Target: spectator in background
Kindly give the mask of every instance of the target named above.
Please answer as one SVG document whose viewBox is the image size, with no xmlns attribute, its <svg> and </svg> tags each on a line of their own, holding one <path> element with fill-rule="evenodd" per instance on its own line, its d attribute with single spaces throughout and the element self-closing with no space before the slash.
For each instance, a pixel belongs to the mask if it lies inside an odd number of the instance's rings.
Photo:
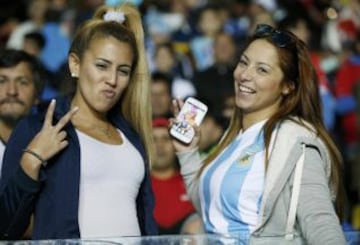
<svg viewBox="0 0 360 245">
<path fill-rule="evenodd" d="M 48 8 L 45 14 L 45 22 L 42 27 L 41 31 L 44 36 L 46 41 L 46 45 L 42 51 L 40 58 L 43 63 L 46 67 L 46 69 L 53 73 L 53 74 L 57 74 L 61 68 L 62 65 L 67 62 L 67 57 L 70 46 L 72 30 L 67 29 L 70 25 L 68 24 L 68 20 L 66 20 L 66 25 L 64 25 L 65 15 L 66 12 L 65 9 L 58 9 L 53 6 L 50 8 Z"/>
<path fill-rule="evenodd" d="M 349 0 L 347 1 L 336 1 L 336 5 L 334 4 L 336 11 L 336 18 L 333 18 L 325 23 L 319 23 L 323 26 L 323 32 L 321 32 L 322 36 L 321 42 L 323 47 L 331 51 L 332 51 L 332 55 L 333 59 L 338 59 L 341 64 L 342 57 L 342 53 L 347 52 L 351 50 L 351 45 L 356 38 L 358 32 L 360 32 L 360 1 L 356 0 Z M 322 15 L 325 11 L 318 10 Z M 314 34 L 316 34 L 316 30 L 313 30 Z M 337 56 L 333 56 L 334 54 Z"/>
<path fill-rule="evenodd" d="M 0 1 L 0 47 L 6 47 L 6 43 L 8 39 L 11 34 L 17 27 L 21 22 L 25 20 L 27 16 L 26 11 L 27 1 Z"/>
<path fill-rule="evenodd" d="M 341 124 L 344 131 L 344 139 L 347 147 L 347 153 L 350 158 L 353 158 L 355 152 L 359 151 L 358 150 L 360 127 L 358 122 L 356 118 L 356 105 L 355 90 L 358 85 L 360 81 L 360 32 L 352 44 L 352 52 L 344 62 L 340 66 L 336 76 L 335 85 L 335 89 L 337 100 L 338 107 L 337 105 L 338 112 L 341 117 Z"/>
<path fill-rule="evenodd" d="M 215 37 L 222 29 L 223 24 L 218 8 L 211 6 L 205 6 L 200 10 L 198 18 L 196 24 L 197 30 L 197 35 L 191 39 L 190 44 L 190 48 L 192 55 L 194 58 L 196 70 L 202 71 L 214 64 L 214 49 L 213 51 Z"/>
<path fill-rule="evenodd" d="M 340 119 L 340 139 L 343 144 L 344 154 L 351 177 L 349 179 L 350 189 L 349 191 L 354 194 L 351 201 L 356 204 L 360 204 L 360 184 L 359 179 L 360 169 L 359 164 L 360 156 L 359 152 L 360 148 L 360 125 L 359 108 L 360 95 L 359 91 L 360 83 L 360 32 L 357 36 L 352 44 L 351 52 L 347 59 L 340 65 L 336 75 L 335 86 L 335 90 L 337 102 L 337 109 Z M 358 221 L 357 227 L 360 227 L 360 222 Z M 356 218 L 360 221 L 360 215 Z"/>
<path fill-rule="evenodd" d="M 43 35 L 38 31 L 35 31 L 27 33 L 24 36 L 24 40 L 22 48 L 24 51 L 38 58 L 40 57 L 42 50 L 44 47 L 46 43 L 46 41 Z"/>
<path fill-rule="evenodd" d="M 39 99 L 42 92 L 44 82 L 43 79 L 41 67 L 36 58 L 20 50 L 4 49 L 0 51 L 0 142 L 0 172 L 1 174 L 2 159 L 6 144 L 13 130 L 21 118 L 30 113 L 34 105 L 40 103 Z"/>
<path fill-rule="evenodd" d="M 206 101 L 200 98 L 201 101 L 208 105 L 208 110 L 201 124 L 200 128 L 201 138 L 199 144 L 199 150 L 201 155 L 206 156 L 212 151 L 219 142 L 223 134 L 226 127 L 227 122 L 225 118 L 221 115 L 221 111 L 215 111 L 212 105 L 208 104 Z"/>
<path fill-rule="evenodd" d="M 189 96 L 196 96 L 196 90 L 192 82 L 186 78 L 185 74 L 186 74 L 183 64 L 183 59 L 184 57 L 180 57 L 170 42 L 161 43 L 156 46 L 154 56 L 154 60 L 155 66 L 153 72 L 161 72 L 172 78 L 171 79 L 171 91 L 172 97 L 179 98 L 185 98 Z"/>
<path fill-rule="evenodd" d="M 250 1 L 231 1 L 230 5 L 228 6 L 229 14 L 230 14 L 224 25 L 224 32 L 231 34 L 236 40 L 237 41 L 242 42 L 247 36 L 250 23 L 249 11 L 248 9 L 250 5 Z"/>
<path fill-rule="evenodd" d="M 151 172 L 152 185 L 155 198 L 155 205 L 154 214 L 155 220 L 158 225 L 160 235 L 169 234 L 179 234 L 183 225 L 191 215 L 195 213 L 195 210 L 186 192 L 186 190 L 178 165 L 174 147 L 171 140 L 171 137 L 168 131 L 168 118 L 155 118 L 153 121 L 153 135 L 156 153 L 155 151 Z M 201 230 L 201 226 L 199 226 L 191 233 L 197 233 Z M 182 232 L 190 233 L 190 231 L 184 229 Z"/>
<path fill-rule="evenodd" d="M 193 81 L 197 92 L 197 96 L 209 102 L 216 112 L 218 112 L 224 102 L 225 97 L 230 94 L 234 94 L 233 86 L 233 71 L 235 68 L 236 63 L 237 51 L 233 37 L 229 34 L 223 32 L 216 35 L 214 41 L 213 47 L 214 51 L 214 55 L 215 61 L 213 65 L 202 71 L 196 72 Z"/>
<path fill-rule="evenodd" d="M 163 117 L 168 118 L 173 115 L 172 114 L 172 106 L 171 85 L 171 81 L 170 77 L 165 74 L 158 72 L 156 72 L 152 74 L 151 79 L 151 99 L 152 117 L 154 118 Z"/>
<path fill-rule="evenodd" d="M 154 55 L 155 66 L 154 70 L 160 71 L 166 73 L 171 74 L 175 77 L 186 79 L 191 77 L 192 72 L 188 71 L 189 67 L 189 61 L 187 57 L 182 55 L 182 54 L 177 52 L 171 42 L 165 42 L 161 43 L 157 43 Z"/>
<path fill-rule="evenodd" d="M 321 61 L 318 53 L 317 53 L 309 47 L 309 51 L 311 60 L 315 70 L 318 80 L 320 91 L 322 111 L 322 117 L 324 121 L 325 126 L 327 130 L 332 133 L 334 128 L 335 123 L 336 111 L 336 102 L 328 78 L 322 68 L 320 64 Z M 306 44 L 309 45 L 311 42 L 311 33 L 307 22 L 305 18 L 301 16 L 294 13 L 291 13 L 278 23 L 279 28 L 287 30 L 292 32 Z"/>
<path fill-rule="evenodd" d="M 28 8 L 27 10 L 28 20 L 25 21 L 18 25 L 12 33 L 7 41 L 6 47 L 14 49 L 22 49 L 24 43 L 24 37 L 27 33 L 35 31 L 40 31 L 45 21 L 45 14 L 48 8 L 49 4 L 49 0 L 33 0 L 28 2 Z"/>
<path fill-rule="evenodd" d="M 232 116 L 234 110 L 236 106 L 235 101 L 235 97 L 234 93 L 230 93 L 226 95 L 221 106 L 221 115 L 225 120 L 224 125 L 228 126 Z"/>
<path fill-rule="evenodd" d="M 23 50 L 28 53 L 34 56 L 38 59 L 43 71 L 44 71 L 44 80 L 45 84 L 43 92 L 41 95 L 41 99 L 44 100 L 49 100 L 56 97 L 57 96 L 59 92 L 57 86 L 58 86 L 56 82 L 58 79 L 56 75 L 49 71 L 41 61 L 40 59 L 42 52 L 43 49 L 46 43 L 46 41 L 42 33 L 37 31 L 33 31 L 26 34 L 25 33 L 23 44 Z"/>
<path fill-rule="evenodd" d="M 175 47 L 177 46 L 175 41 L 172 37 L 172 33 L 184 26 L 187 19 L 176 6 L 183 6 L 184 1 L 152 1 L 151 4 L 145 4 L 143 5 L 145 9 L 144 16 L 145 26 L 147 31 L 147 35 L 146 50 L 150 61 L 153 61 L 156 52 L 156 48 L 159 44 L 166 43 L 171 43 Z M 180 51 L 177 47 L 173 49 L 177 52 L 184 54 L 187 50 L 182 47 Z M 149 62 L 150 70 L 153 71 L 156 69 L 154 62 Z"/>
<path fill-rule="evenodd" d="M 183 17 L 183 21 L 181 26 L 176 30 L 172 33 L 171 40 L 175 41 L 175 46 L 180 45 L 184 51 L 184 49 L 189 50 L 189 43 L 195 36 L 199 34 L 196 25 L 196 19 L 199 11 L 208 4 L 208 0 L 182 0 L 184 1 L 171 0 L 171 9 L 179 14 Z"/>
<path fill-rule="evenodd" d="M 249 18 L 250 22 L 249 24 L 248 33 L 252 33 L 258 24 L 266 24 L 274 26 L 275 25 L 274 14 L 275 9 L 276 11 L 277 5 L 277 1 L 275 0 L 250 0 L 250 3 L 247 10 L 248 10 Z"/>
</svg>

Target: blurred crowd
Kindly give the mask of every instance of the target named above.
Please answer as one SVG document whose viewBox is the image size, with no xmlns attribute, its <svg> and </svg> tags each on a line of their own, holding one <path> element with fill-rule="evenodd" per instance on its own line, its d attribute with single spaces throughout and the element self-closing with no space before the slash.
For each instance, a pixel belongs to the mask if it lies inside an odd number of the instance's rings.
<svg viewBox="0 0 360 245">
<path fill-rule="evenodd" d="M 237 64 L 239 50 L 249 34 L 253 31 L 257 24 L 264 23 L 292 31 L 308 45 L 318 78 L 325 125 L 336 141 L 341 149 L 345 160 L 344 169 L 344 185 L 347 195 L 345 225 L 360 230 L 360 151 L 359 147 L 360 129 L 360 0 L 196 0 L 127 0 L 138 6 L 141 11 L 146 31 L 146 47 L 152 79 L 152 105 L 154 126 L 167 128 L 166 121 L 161 119 L 172 116 L 171 105 L 172 98 L 184 99 L 190 96 L 196 97 L 208 105 L 209 111 L 201 128 L 203 137 L 199 147 L 203 154 L 208 154 L 221 136 L 228 123 L 234 103 L 233 92 L 233 72 Z M 0 6 L 0 48 L 21 49 L 37 57 L 41 63 L 46 76 L 45 88 L 41 96 L 41 100 L 47 100 L 73 91 L 74 85 L 67 67 L 67 55 L 70 43 L 77 27 L 91 17 L 95 8 L 103 4 L 116 5 L 124 1 L 118 0 L 19 0 L 15 1 L 1 1 Z M 178 184 L 179 170 L 163 171 L 168 166 L 177 167 L 173 148 L 166 148 L 165 144 L 171 144 L 170 140 L 166 141 L 159 136 L 158 145 L 158 165 L 154 165 L 154 181 L 155 197 L 169 201 L 168 190 L 163 182 L 168 176 L 173 176 L 172 180 L 165 183 L 177 183 L 179 195 L 187 202 L 184 186 Z M 194 210 L 188 202 L 181 212 L 181 205 L 177 205 L 179 212 L 165 215 L 158 206 L 155 217 L 162 226 L 164 232 L 180 232 L 182 225 Z M 202 230 L 196 225 L 195 232 Z"/>
</svg>

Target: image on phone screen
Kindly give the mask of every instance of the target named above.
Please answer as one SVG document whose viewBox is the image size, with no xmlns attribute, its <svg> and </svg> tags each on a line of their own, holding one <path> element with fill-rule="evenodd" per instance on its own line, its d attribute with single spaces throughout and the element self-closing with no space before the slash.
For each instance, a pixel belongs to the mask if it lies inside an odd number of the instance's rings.
<svg viewBox="0 0 360 245">
<path fill-rule="evenodd" d="M 170 134 L 179 140 L 185 143 L 189 143 L 192 139 L 194 137 L 195 133 L 193 126 L 198 125 L 199 127 L 207 111 L 207 106 L 201 102 L 193 98 L 188 98 L 185 102 L 181 110 L 176 119 L 176 121 L 170 131 Z"/>
</svg>

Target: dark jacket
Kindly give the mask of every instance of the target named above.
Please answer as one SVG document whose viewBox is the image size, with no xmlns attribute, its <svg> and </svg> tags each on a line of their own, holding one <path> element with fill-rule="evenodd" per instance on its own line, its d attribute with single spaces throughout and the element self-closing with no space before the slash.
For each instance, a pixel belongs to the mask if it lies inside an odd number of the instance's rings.
<svg viewBox="0 0 360 245">
<path fill-rule="evenodd" d="M 71 123 L 66 124 L 65 128 L 69 145 L 57 155 L 50 159 L 47 167 L 41 169 L 39 181 L 34 181 L 24 173 L 19 164 L 22 152 L 41 128 L 43 123 L 46 109 L 42 112 L 25 118 L 16 127 L 7 145 L 4 157 L 2 173 L 0 183 L 0 239 L 19 239 L 24 232 L 28 225 L 31 214 L 34 213 L 33 239 L 53 239 L 80 238 L 78 219 L 79 190 L 80 174 L 80 150 L 78 138 L 75 129 Z M 120 129 L 141 154 L 145 163 L 145 176 L 140 188 L 137 200 L 137 215 L 142 235 L 157 235 L 157 229 L 153 217 L 153 209 L 154 203 L 149 174 L 149 165 L 146 159 L 146 153 L 139 136 L 119 113 L 110 113 L 109 118 L 116 127 Z M 58 98 L 54 115 L 54 124 L 70 109 L 70 98 Z"/>
</svg>

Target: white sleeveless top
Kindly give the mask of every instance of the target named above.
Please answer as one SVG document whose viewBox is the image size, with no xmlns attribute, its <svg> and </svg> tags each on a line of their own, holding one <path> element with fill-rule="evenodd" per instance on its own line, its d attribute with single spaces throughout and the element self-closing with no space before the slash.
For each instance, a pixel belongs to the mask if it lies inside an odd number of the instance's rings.
<svg viewBox="0 0 360 245">
<path fill-rule="evenodd" d="M 5 150 L 5 145 L 0 139 L 0 178 L 1 180 L 2 165 L 3 157 Z"/>
<path fill-rule="evenodd" d="M 140 186 L 145 174 L 144 163 L 140 154 L 119 129 L 124 144 L 118 145 L 113 145 L 104 143 L 93 138 L 77 130 L 77 134 L 79 138 L 80 146 L 81 167 L 80 174 L 80 191 L 78 216 L 81 238 L 109 237 L 130 236 L 137 236 L 141 235 L 136 210 L 136 200 Z"/>
</svg>

